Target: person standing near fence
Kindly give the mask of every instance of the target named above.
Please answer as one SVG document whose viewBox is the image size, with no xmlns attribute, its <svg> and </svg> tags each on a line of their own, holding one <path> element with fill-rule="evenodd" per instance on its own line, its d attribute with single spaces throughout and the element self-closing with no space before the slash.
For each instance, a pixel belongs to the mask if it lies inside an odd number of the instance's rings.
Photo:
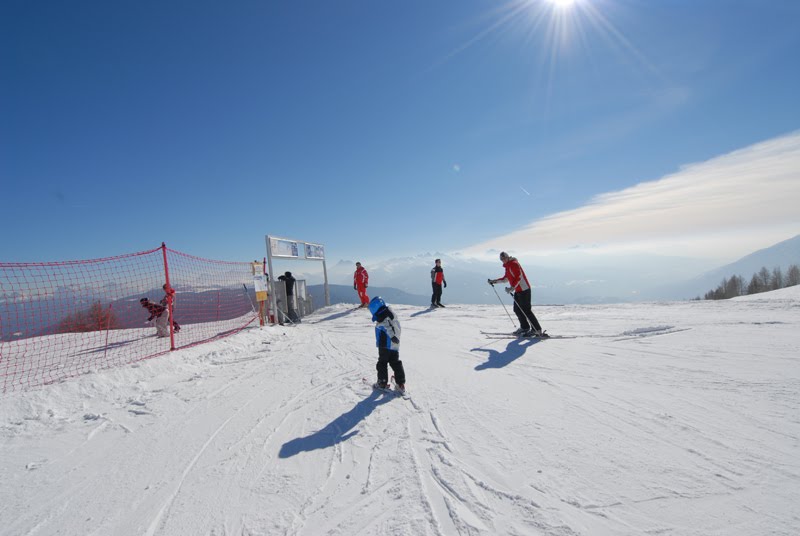
<svg viewBox="0 0 800 536">
<path fill-rule="evenodd" d="M 431 271 L 431 277 L 433 293 L 431 300 L 431 308 L 440 307 L 446 307 L 441 304 L 442 288 L 447 286 L 447 285 L 441 265 L 441 259 L 435 259 L 435 265 Z"/>
<path fill-rule="evenodd" d="M 164 284 L 162 288 L 164 289 L 165 295 L 160 302 L 163 306 L 167 307 L 170 312 L 172 319 L 173 328 L 175 333 L 179 332 L 181 328 L 177 321 L 174 319 L 175 297 L 176 293 L 174 289 L 166 284 Z"/>
<path fill-rule="evenodd" d="M 169 337 L 169 312 L 167 308 L 159 303 L 150 302 L 148 298 L 140 298 L 140 305 L 144 308 L 151 314 L 147 320 L 149 324 L 155 317 L 156 332 L 156 336 L 161 338 L 165 337 Z"/>
<path fill-rule="evenodd" d="M 363 268 L 360 262 L 356 262 L 356 270 L 354 274 L 354 288 L 357 292 L 361 303 L 360 308 L 367 308 L 371 300 L 367 294 L 368 282 L 369 278 L 368 273 L 365 268 Z"/>
</svg>

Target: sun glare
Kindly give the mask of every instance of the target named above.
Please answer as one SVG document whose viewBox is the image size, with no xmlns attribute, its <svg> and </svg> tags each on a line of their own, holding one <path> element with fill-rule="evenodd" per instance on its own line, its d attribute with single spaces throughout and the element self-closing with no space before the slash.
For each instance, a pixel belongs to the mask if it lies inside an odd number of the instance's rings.
<svg viewBox="0 0 800 536">
<path fill-rule="evenodd" d="M 523 46 L 541 70 L 537 79 L 546 87 L 544 105 L 546 109 L 554 91 L 555 78 L 559 73 L 558 62 L 575 59 L 579 57 L 591 62 L 602 54 L 620 54 L 628 57 L 651 74 L 661 79 L 659 72 L 604 12 L 618 2 L 610 0 L 503 0 L 486 15 L 487 21 L 477 33 L 446 56 L 438 63 L 443 63 L 481 42 L 486 42 L 497 37 L 516 34 L 517 42 Z"/>
<path fill-rule="evenodd" d="M 565 9 L 570 7 L 575 4 L 576 0 L 548 0 L 550 4 L 559 9 Z"/>
</svg>

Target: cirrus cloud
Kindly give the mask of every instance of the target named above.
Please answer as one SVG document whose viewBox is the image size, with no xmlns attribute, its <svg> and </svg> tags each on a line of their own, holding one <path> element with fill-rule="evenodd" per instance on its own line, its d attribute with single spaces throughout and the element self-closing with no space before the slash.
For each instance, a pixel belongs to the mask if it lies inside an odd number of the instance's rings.
<svg viewBox="0 0 800 536">
<path fill-rule="evenodd" d="M 794 132 L 699 163 L 687 165 L 675 173 L 621 190 L 598 195 L 584 206 L 544 217 L 516 231 L 467 248 L 463 253 L 481 257 L 491 251 L 507 249 L 518 255 L 542 255 L 580 248 L 596 252 L 606 252 L 631 250 L 668 255 L 734 258 L 800 234 L 800 132 Z"/>
</svg>

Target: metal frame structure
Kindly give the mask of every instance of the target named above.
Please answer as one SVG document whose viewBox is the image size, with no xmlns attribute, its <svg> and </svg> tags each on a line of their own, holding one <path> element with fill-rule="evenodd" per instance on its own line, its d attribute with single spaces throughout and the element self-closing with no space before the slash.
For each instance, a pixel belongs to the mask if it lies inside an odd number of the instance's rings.
<svg viewBox="0 0 800 536">
<path fill-rule="evenodd" d="M 322 261 L 324 280 L 325 306 L 330 305 L 330 294 L 324 250 L 324 245 L 268 235 L 265 236 L 267 255 L 267 260 L 269 273 L 270 299 L 271 309 L 277 312 L 281 310 L 277 307 L 274 279 L 275 280 L 272 261 L 273 257 L 289 260 L 299 260 Z"/>
</svg>

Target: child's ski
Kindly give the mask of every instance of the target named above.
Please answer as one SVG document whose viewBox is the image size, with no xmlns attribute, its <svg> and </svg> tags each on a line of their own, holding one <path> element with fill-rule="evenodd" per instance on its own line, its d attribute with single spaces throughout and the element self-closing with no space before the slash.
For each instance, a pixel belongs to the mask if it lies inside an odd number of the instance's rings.
<svg viewBox="0 0 800 536">
<path fill-rule="evenodd" d="M 365 377 L 361 379 L 363 382 L 371 387 L 375 390 L 388 394 L 396 395 L 397 396 L 401 396 L 400 392 L 390 386 L 392 385 L 388 383 L 386 387 L 381 387 L 377 385 L 377 382 L 372 382 Z"/>
<path fill-rule="evenodd" d="M 395 386 L 394 387 L 394 392 L 399 396 L 400 396 L 405 399 L 409 399 L 410 397 L 405 387 L 402 389 L 398 388 L 397 384 L 396 384 L 394 375 L 392 375 L 390 379 L 390 383 Z"/>
</svg>

